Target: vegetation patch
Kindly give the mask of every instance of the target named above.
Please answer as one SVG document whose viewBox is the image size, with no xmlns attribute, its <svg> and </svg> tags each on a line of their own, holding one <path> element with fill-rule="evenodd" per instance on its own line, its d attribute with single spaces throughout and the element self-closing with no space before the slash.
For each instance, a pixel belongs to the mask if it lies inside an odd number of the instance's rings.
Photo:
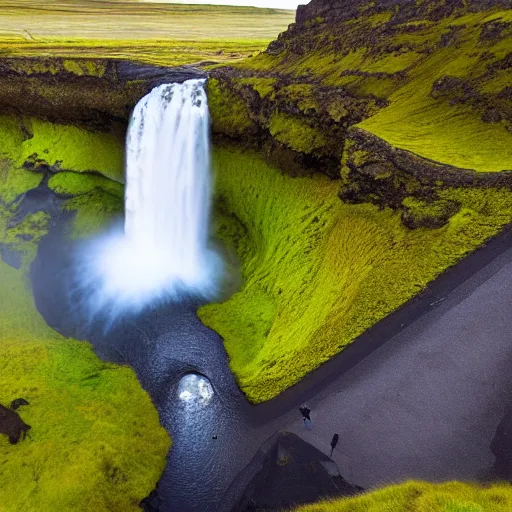
<svg viewBox="0 0 512 512">
<path fill-rule="evenodd" d="M 141 388 L 133 371 L 127 367 L 105 363 L 98 359 L 88 343 L 64 339 L 48 327 L 35 308 L 31 295 L 27 272 L 42 237 L 46 235 L 51 222 L 50 215 L 42 210 L 19 218 L 18 207 L 24 193 L 36 187 L 44 176 L 21 167 L 23 147 L 30 133 L 40 133 L 31 121 L 0 117 L 3 140 L 0 156 L 6 163 L 0 178 L 0 256 L 5 258 L 6 250 L 17 255 L 18 271 L 0 259 L 0 376 L 0 404 L 7 406 L 15 399 L 22 398 L 29 402 L 18 411 L 23 421 L 31 427 L 26 437 L 13 446 L 5 435 L 0 434 L 0 500 L 2 512 L 71 510 L 85 512 L 137 511 L 139 502 L 153 490 L 164 468 L 170 441 L 147 394 Z M 77 195 L 65 203 L 65 209 L 81 211 L 75 217 L 73 229 L 83 235 L 110 218 L 114 210 L 122 208 L 122 185 L 100 175 L 63 173 L 49 179 L 52 188 L 61 193 Z M 50 147 L 52 159 L 59 160 L 61 156 L 55 131 L 45 128 L 55 139 Z M 93 153 L 89 157 L 92 168 L 96 167 Z M 72 150 L 64 145 L 64 152 Z"/>
<path fill-rule="evenodd" d="M 123 212 L 124 201 L 123 194 L 109 192 L 101 188 L 97 188 L 86 194 L 80 195 L 65 202 L 63 206 L 64 210 L 75 213 L 71 226 L 70 237 L 75 239 L 88 237 L 97 233 L 116 217 L 120 218 Z"/>
<path fill-rule="evenodd" d="M 94 132 L 71 125 L 61 125 L 34 118 L 25 122 L 32 136 L 23 142 L 21 146 L 21 152 L 18 163 L 36 169 L 42 166 L 50 167 L 54 170 L 70 170 L 78 172 L 95 171 L 117 181 L 123 181 L 123 140 L 121 131 L 104 133 Z"/>
<path fill-rule="evenodd" d="M 50 178 L 48 184 L 49 188 L 56 192 L 57 194 L 74 196 L 86 194 L 93 191 L 98 188 L 117 196 L 123 196 L 124 192 L 124 188 L 122 184 L 111 180 L 99 174 L 91 173 L 65 172 L 59 172 Z"/>
<path fill-rule="evenodd" d="M 423 200 L 410 196 L 404 199 L 403 204 L 405 208 L 402 214 L 402 221 L 408 228 L 415 229 L 420 227 L 431 228 L 439 228 L 446 224 L 449 220 L 460 208 L 460 204 L 450 199 L 440 200 Z"/>
<path fill-rule="evenodd" d="M 243 78 L 239 80 L 239 84 L 251 86 L 258 94 L 260 98 L 264 98 L 268 96 L 274 94 L 275 90 L 276 79 L 272 78 L 262 78 L 253 77 L 249 78 Z"/>
<path fill-rule="evenodd" d="M 220 237 L 228 238 L 236 233 L 236 243 L 229 242 L 239 255 L 244 283 L 241 290 L 223 303 L 207 305 L 199 310 L 200 319 L 223 337 L 230 360 L 230 366 L 246 396 L 255 403 L 271 399 L 339 352 L 370 327 L 422 290 L 441 272 L 475 249 L 512 220 L 512 193 L 506 190 L 449 188 L 439 192 L 439 201 L 455 201 L 461 208 L 439 229 L 420 228 L 411 231 L 401 223 L 400 214 L 388 208 L 382 209 L 370 204 L 351 205 L 340 202 L 337 196 L 338 184 L 319 174 L 310 178 L 291 178 L 265 163 L 258 154 L 224 148 L 215 150 L 214 157 L 217 185 L 218 207 L 222 214 L 217 220 Z"/>
<path fill-rule="evenodd" d="M 275 139 L 296 151 L 306 153 L 310 153 L 321 148 L 327 143 L 323 133 L 319 129 L 309 126 L 305 121 L 299 118 L 277 112 L 270 118 L 269 130 L 271 134 Z"/>
<path fill-rule="evenodd" d="M 217 79 L 209 79 L 207 85 L 208 102 L 210 114 L 212 118 L 212 129 L 216 132 L 224 134 L 233 137 L 239 137 L 243 136 L 254 127 L 248 106 L 237 96 L 225 87 L 221 87 Z"/>
<path fill-rule="evenodd" d="M 32 428 L 26 438 L 11 446 L 7 437 L 0 435 L 0 502 L 4 512 L 69 510 L 78 511 L 137 511 L 139 502 L 153 490 L 164 467 L 169 440 L 165 431 L 159 424 L 158 415 L 148 396 L 141 388 L 132 369 L 101 362 L 87 343 L 64 339 L 48 328 L 35 309 L 23 271 L 13 269 L 0 261 L 0 278 L 3 286 L 0 302 L 0 403 L 7 405 L 16 398 L 23 398 L 30 403 L 19 410 L 20 416 Z"/>
<path fill-rule="evenodd" d="M 23 167 L 32 171 L 45 171 L 51 169 L 53 173 L 64 169 L 79 172 L 94 171 L 116 181 L 122 182 L 124 158 L 123 154 L 123 132 L 120 126 L 108 132 L 95 132 L 72 125 L 57 124 L 35 118 L 18 118 L 14 116 L 0 116 L 0 139 L 2 143 L 0 150 L 0 191 L 4 189 L 3 197 L 10 199 L 17 192 L 29 189 L 29 184 L 40 182 L 41 176 L 34 173 L 23 172 Z"/>
<path fill-rule="evenodd" d="M 512 508 L 512 487 L 506 483 L 489 486 L 484 486 L 453 482 L 437 484 L 415 481 L 411 481 L 403 484 L 390 486 L 359 496 L 336 500 L 327 501 L 320 503 L 298 507 L 297 512 L 381 512 L 386 511 L 401 512 L 506 512 Z"/>
</svg>

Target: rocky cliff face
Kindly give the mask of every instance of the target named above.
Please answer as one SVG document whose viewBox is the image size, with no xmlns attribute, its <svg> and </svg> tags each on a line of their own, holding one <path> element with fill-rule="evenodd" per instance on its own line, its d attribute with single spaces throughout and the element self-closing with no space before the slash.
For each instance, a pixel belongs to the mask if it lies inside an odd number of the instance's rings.
<svg viewBox="0 0 512 512">
<path fill-rule="evenodd" d="M 400 21 L 416 19 L 421 20 L 427 19 L 435 21 L 461 12 L 478 12 L 487 10 L 495 7 L 510 8 L 511 4 L 509 0 L 422 0 L 414 2 L 410 0 L 380 0 L 373 2 L 355 2 L 348 0 L 312 0 L 307 5 L 299 5 L 296 16 L 296 22 L 300 24 L 318 17 L 333 21 L 347 20 L 358 16 L 362 5 L 365 7 L 367 14 L 389 11 L 394 11 Z"/>
<path fill-rule="evenodd" d="M 163 83 L 180 82 L 193 78 L 201 78 L 206 76 L 203 72 L 188 66 L 170 68 L 103 59 L 24 58 L 0 58 L 0 112 L 42 118 L 52 122 L 65 123 L 77 123 L 83 126 L 104 131 L 109 129 L 112 123 L 118 122 L 126 123 L 131 111 L 138 100 L 154 87 Z"/>
<path fill-rule="evenodd" d="M 340 197 L 349 202 L 372 202 L 408 211 L 403 202 L 409 195 L 428 204 L 436 201 L 436 190 L 444 186 L 511 186 L 512 182 L 512 33 L 512 5 L 509 0 L 431 1 L 382 0 L 374 2 L 313 0 L 297 10 L 297 22 L 271 44 L 265 53 L 236 66 L 213 69 L 209 86 L 214 131 L 218 141 L 226 137 L 239 143 L 257 145 L 284 169 L 293 172 L 321 170 L 333 178 L 341 178 Z"/>
</svg>

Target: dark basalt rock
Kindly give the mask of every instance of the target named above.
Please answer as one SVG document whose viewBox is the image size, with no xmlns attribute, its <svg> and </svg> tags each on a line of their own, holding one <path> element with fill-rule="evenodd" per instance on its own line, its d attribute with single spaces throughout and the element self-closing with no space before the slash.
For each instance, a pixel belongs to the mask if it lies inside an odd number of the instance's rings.
<svg viewBox="0 0 512 512">
<path fill-rule="evenodd" d="M 20 408 L 19 407 L 27 405 L 29 405 L 29 402 L 26 400 L 22 398 L 19 398 L 14 400 L 11 402 L 10 409 L 13 411 L 15 411 Z"/>
<path fill-rule="evenodd" d="M 485 24 L 482 29 L 480 36 L 480 41 L 485 43 L 494 42 L 504 37 L 512 32 L 512 23 L 508 22 L 498 21 L 494 20 Z"/>
<path fill-rule="evenodd" d="M 352 495 L 362 492 L 362 488 L 351 485 L 342 478 L 336 465 L 329 457 L 293 433 L 281 432 L 271 438 L 260 450 L 247 470 L 257 471 L 249 483 L 240 502 L 233 508 L 233 512 L 279 512 L 301 504 L 310 503 L 330 497 L 339 497 Z"/>
<path fill-rule="evenodd" d="M 25 423 L 23 421 L 15 411 L 20 405 L 28 405 L 27 401 L 21 398 L 13 401 L 11 405 L 11 410 L 0 404 L 0 434 L 7 435 L 11 444 L 16 444 L 22 438 L 24 438 L 31 427 Z"/>
</svg>

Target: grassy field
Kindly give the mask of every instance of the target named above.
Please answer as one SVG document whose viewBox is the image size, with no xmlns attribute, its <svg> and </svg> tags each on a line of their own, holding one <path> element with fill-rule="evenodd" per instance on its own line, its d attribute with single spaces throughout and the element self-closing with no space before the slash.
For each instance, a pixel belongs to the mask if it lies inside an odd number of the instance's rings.
<svg viewBox="0 0 512 512">
<path fill-rule="evenodd" d="M 243 58 L 265 49 L 268 43 L 293 22 L 295 12 L 286 10 L 206 5 L 192 5 L 125 2 L 99 2 L 80 0 L 60 0 L 50 4 L 44 0 L 5 0 L 0 7 L 0 56 L 42 56 L 126 58 L 142 62 L 171 65 L 209 61 L 219 62 Z"/>
<path fill-rule="evenodd" d="M 512 509 L 512 487 L 507 483 L 486 487 L 455 482 L 436 484 L 412 481 L 401 485 L 392 486 L 360 496 L 338 500 L 328 501 L 322 503 L 300 507 L 296 512 L 506 512 Z"/>
<path fill-rule="evenodd" d="M 6 436 L 0 435 L 0 508 L 2 512 L 66 510 L 81 512 L 132 511 L 140 510 L 138 504 L 154 487 L 162 472 L 169 443 L 169 439 L 147 394 L 141 389 L 133 371 L 129 368 L 106 363 L 97 358 L 89 344 L 65 339 L 50 329 L 34 307 L 26 271 L 40 239 L 46 232 L 50 220 L 47 214 L 38 212 L 28 216 L 18 225 L 10 227 L 15 208 L 4 205 L 4 180 L 0 180 L 0 242 L 23 254 L 23 268 L 17 271 L 0 260 L 0 375 L 0 403 L 6 405 L 18 397 L 27 399 L 30 404 L 19 411 L 22 419 L 32 427 L 27 438 L 12 446 Z M 12 166 L 8 171 L 8 180 L 23 183 L 28 190 L 36 185 L 29 172 Z"/>
</svg>

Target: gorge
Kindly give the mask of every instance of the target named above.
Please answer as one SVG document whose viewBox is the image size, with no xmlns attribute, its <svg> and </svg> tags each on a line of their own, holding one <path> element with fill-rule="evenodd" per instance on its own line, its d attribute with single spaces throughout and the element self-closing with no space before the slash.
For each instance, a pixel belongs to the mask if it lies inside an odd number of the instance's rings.
<svg viewBox="0 0 512 512">
<path fill-rule="evenodd" d="M 116 396 L 117 407 L 97 413 L 70 400 L 59 418 L 73 410 L 84 426 L 90 422 L 115 445 L 114 424 L 129 425 L 140 404 L 149 426 L 124 431 L 117 439 L 145 439 L 126 443 L 142 478 L 134 479 L 126 461 L 94 451 L 94 470 L 110 486 L 97 510 L 136 510 L 164 471 L 157 488 L 143 504 L 147 511 L 203 511 L 282 510 L 320 498 L 322 488 L 337 496 L 413 479 L 435 481 L 496 479 L 508 471 L 509 359 L 507 308 L 510 303 L 510 224 L 512 220 L 512 108 L 510 90 L 512 19 L 507 1 L 427 2 L 355 2 L 314 0 L 298 10 L 296 22 L 262 53 L 238 62 L 172 68 L 124 62 L 109 58 L 4 58 L 0 60 L 0 246 L 2 283 L 12 283 L 12 299 L 4 299 L 9 342 L 1 344 L 1 371 L 13 376 L 0 387 L 2 404 L 22 396 L 32 404 L 19 413 L 37 435 L 54 413 L 60 374 L 76 352 L 75 393 L 87 390 L 94 405 L 101 396 Z M 396 493 L 419 507 L 441 499 L 440 510 L 467 510 L 486 495 L 480 487 L 446 484 L 436 497 L 436 485 L 412 483 L 397 487 Z M 26 361 L 61 361 L 67 362 L 44 371 L 45 386 L 21 379 Z M 309 475 L 293 464 L 307 453 L 312 466 L 327 474 L 308 495 Z M 366 510 L 383 510 L 387 489 L 353 498 Z M 507 484 L 486 489 L 500 512 L 512 506 Z M 297 408 L 305 402 L 311 407 L 313 430 L 305 431 Z M 29 276 L 35 304 L 53 333 L 33 310 L 22 276 Z M 209 103 L 213 143 L 211 161 L 214 183 L 209 183 Z M 107 376 L 126 370 L 127 391 Z M 17 458 L 6 444 L 0 453 L 15 465 Z M 341 439 L 330 460 L 330 441 L 336 432 Z M 157 420 L 172 437 L 172 447 L 165 462 L 169 442 Z M 90 369 L 81 373 L 79 358 L 86 358 Z M 124 215 L 124 228 L 108 231 Z M 29 473 L 22 496 L 31 496 Z M 127 493 L 118 482 L 136 482 Z M 155 446 L 146 460 L 141 454 L 147 446 Z M 291 473 L 296 485 L 282 486 Z M 225 275 L 237 281 L 226 288 Z"/>
</svg>

